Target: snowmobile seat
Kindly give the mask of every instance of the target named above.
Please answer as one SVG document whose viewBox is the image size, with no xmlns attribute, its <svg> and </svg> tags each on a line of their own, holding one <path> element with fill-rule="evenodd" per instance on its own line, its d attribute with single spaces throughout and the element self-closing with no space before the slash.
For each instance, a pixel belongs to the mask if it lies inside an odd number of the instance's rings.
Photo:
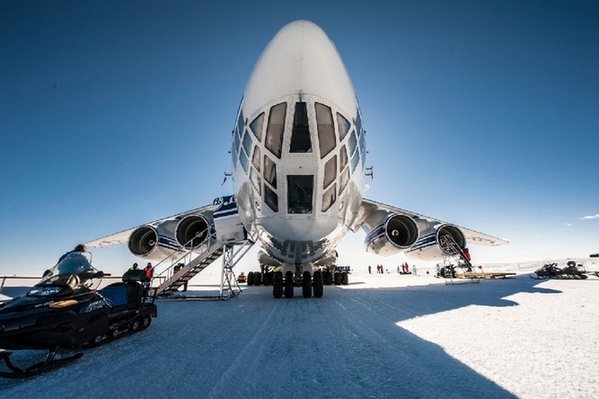
<svg viewBox="0 0 599 399">
<path fill-rule="evenodd" d="M 143 270 L 129 270 L 123 274 L 122 279 L 123 282 L 143 282 L 147 281 L 147 277 L 145 271 Z"/>
<path fill-rule="evenodd" d="M 126 286 L 122 283 L 114 283 L 103 288 L 99 293 L 114 307 L 121 306 L 127 304 L 127 291 Z"/>
<path fill-rule="evenodd" d="M 141 302 L 143 293 L 143 289 L 141 285 L 137 283 L 131 283 L 127 282 L 125 283 L 113 283 L 100 290 L 101 295 L 106 299 L 113 308 L 123 307 L 128 307 L 128 305 L 133 305 L 138 306 Z"/>
</svg>

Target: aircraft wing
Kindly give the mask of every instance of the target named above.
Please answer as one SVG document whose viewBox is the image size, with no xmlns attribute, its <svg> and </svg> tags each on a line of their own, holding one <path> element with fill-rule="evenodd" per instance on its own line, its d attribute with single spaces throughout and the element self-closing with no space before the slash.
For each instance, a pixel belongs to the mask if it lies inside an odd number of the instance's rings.
<svg viewBox="0 0 599 399">
<path fill-rule="evenodd" d="M 414 219 L 421 219 L 433 224 L 450 224 L 460 229 L 469 243 L 484 246 L 497 246 L 509 243 L 508 240 L 500 238 L 450 223 L 445 222 L 434 218 L 403 209 L 394 207 L 367 199 L 363 199 L 359 211 L 358 217 L 352 228 L 355 231 L 360 228 L 369 219 L 377 219 L 382 221 L 387 216 L 391 214 L 396 214 L 408 216 Z"/>
<path fill-rule="evenodd" d="M 85 243 L 86 246 L 93 248 L 101 248 L 113 245 L 120 244 L 127 242 L 134 231 L 144 225 L 157 226 L 168 220 L 180 219 L 186 216 L 202 212 L 216 207 L 213 204 L 187 211 L 147 223 L 130 228 L 117 233 L 111 234 Z"/>
</svg>

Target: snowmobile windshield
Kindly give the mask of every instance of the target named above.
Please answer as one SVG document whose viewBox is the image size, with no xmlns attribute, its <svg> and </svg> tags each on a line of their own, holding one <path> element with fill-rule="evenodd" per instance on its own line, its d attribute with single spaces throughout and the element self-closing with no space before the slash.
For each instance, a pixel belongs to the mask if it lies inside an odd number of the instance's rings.
<svg viewBox="0 0 599 399">
<path fill-rule="evenodd" d="M 94 270 L 91 264 L 91 254 L 88 252 L 70 252 L 65 255 L 56 265 L 45 274 L 43 281 L 59 275 L 67 275 L 71 274 L 79 275 L 92 272 Z"/>
</svg>

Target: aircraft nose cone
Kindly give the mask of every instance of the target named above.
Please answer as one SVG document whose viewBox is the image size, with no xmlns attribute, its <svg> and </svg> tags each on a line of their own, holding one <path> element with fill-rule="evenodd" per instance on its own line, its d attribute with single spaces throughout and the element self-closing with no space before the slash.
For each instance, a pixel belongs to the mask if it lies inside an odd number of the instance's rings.
<svg viewBox="0 0 599 399">
<path fill-rule="evenodd" d="M 355 93 L 350 79 L 335 46 L 321 28 L 309 21 L 301 20 L 290 23 L 282 28 L 266 47 L 255 66 L 247 85 L 244 97 L 244 111 L 253 111 L 278 98 L 292 94 L 304 93 L 317 95 L 332 101 L 348 113 L 353 115 L 355 107 Z"/>
</svg>

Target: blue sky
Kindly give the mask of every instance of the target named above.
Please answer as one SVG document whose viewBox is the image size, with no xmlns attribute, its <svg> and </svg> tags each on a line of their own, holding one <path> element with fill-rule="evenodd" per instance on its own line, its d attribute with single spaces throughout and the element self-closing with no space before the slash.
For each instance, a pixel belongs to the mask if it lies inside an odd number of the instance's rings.
<svg viewBox="0 0 599 399">
<path fill-rule="evenodd" d="M 370 164 L 374 165 L 375 179 L 365 197 L 509 239 L 510 245 L 489 249 L 471 246 L 474 262 L 522 261 L 558 257 L 581 257 L 599 251 L 599 5 L 592 1 L 359 1 L 248 2 L 148 1 L 1 1 L 0 6 L 0 274 L 38 274 L 76 244 L 212 202 L 215 197 L 231 193 L 231 185 L 220 186 L 224 172 L 229 170 L 230 133 L 247 78 L 265 45 L 283 25 L 297 19 L 309 19 L 322 27 L 337 47 L 353 81 L 365 121 Z M 339 249 L 343 264 L 384 263 L 390 267 L 406 258 L 364 258 L 361 232 L 347 238 Z M 94 251 L 96 266 L 118 271 L 135 260 L 123 246 Z"/>
</svg>

